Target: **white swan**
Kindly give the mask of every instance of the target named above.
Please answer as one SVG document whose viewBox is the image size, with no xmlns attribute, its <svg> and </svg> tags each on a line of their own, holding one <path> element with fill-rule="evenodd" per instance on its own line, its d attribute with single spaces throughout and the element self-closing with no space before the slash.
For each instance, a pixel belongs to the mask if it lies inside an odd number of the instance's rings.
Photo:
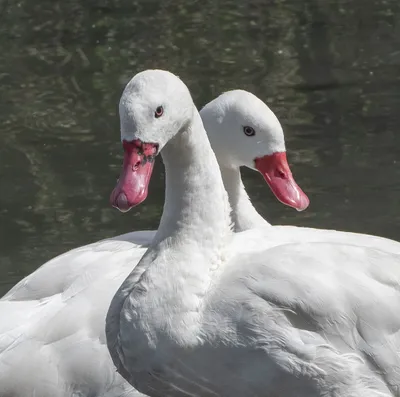
<svg viewBox="0 0 400 397">
<path fill-rule="evenodd" d="M 133 159 L 136 167 L 123 169 L 129 185 L 119 185 L 114 193 L 115 201 L 123 194 L 128 202 L 137 204 L 142 198 L 130 193 L 130 186 L 141 173 L 144 158 L 161 152 L 166 169 L 166 199 L 160 226 L 149 249 L 122 285 L 113 299 L 106 320 L 107 344 L 114 362 L 123 376 L 139 390 L 153 397 L 174 396 L 228 396 L 343 397 L 400 396 L 400 256 L 380 250 L 330 242 L 285 244 L 257 252 L 245 252 L 242 244 L 256 240 L 261 245 L 258 228 L 236 234 L 231 232 L 228 200 L 215 157 L 196 109 L 187 88 L 176 76 L 164 71 L 145 71 L 135 76 L 127 86 L 120 101 L 121 134 L 126 155 Z M 161 105 L 166 112 L 158 112 Z"/>
<path fill-rule="evenodd" d="M 281 124 L 273 113 L 262 101 L 252 94 L 245 91 L 235 90 L 223 94 L 205 106 L 200 112 L 206 131 L 213 131 L 208 136 L 212 147 L 217 157 L 230 204 L 233 210 L 232 215 L 235 231 L 240 231 L 270 225 L 256 210 L 249 199 L 241 179 L 240 166 L 246 166 L 254 170 L 256 165 L 254 160 L 258 154 L 264 157 L 263 170 L 269 167 L 268 160 L 274 160 L 275 167 L 270 174 L 283 172 L 283 176 L 291 174 L 286 161 L 284 153 L 279 152 L 285 148 Z M 284 243 L 297 242 L 319 242 L 327 241 L 340 243 L 355 244 L 359 246 L 372 247 L 394 253 L 400 253 L 400 244 L 396 241 L 376 236 L 342 231 L 291 226 L 276 226 L 260 230 L 259 238 L 242 244 L 250 251 L 259 248 L 263 249 Z M 306 208 L 309 202 L 307 197 L 297 187 L 298 199 L 292 206 L 299 210 Z M 252 128 L 255 136 L 247 136 L 243 132 L 245 125 Z M 272 156 L 264 156 L 274 151 L 278 154 Z M 268 183 L 270 177 L 264 173 L 264 177 Z M 285 205 L 291 205 L 286 200 Z"/>
<path fill-rule="evenodd" d="M 282 127 L 275 115 L 264 102 L 251 93 L 241 90 L 235 90 L 224 93 L 206 105 L 200 112 L 201 117 L 206 131 L 213 131 L 208 137 L 218 160 L 231 207 L 235 231 L 243 231 L 259 226 L 265 226 L 269 224 L 255 209 L 248 197 L 241 179 L 240 168 L 242 166 L 257 170 L 262 174 L 276 196 L 285 204 L 299 210 L 303 210 L 309 206 L 308 198 L 297 185 L 294 181 L 286 159 L 285 145 Z M 282 194 L 285 189 L 292 189 L 291 194 Z"/>
<path fill-rule="evenodd" d="M 14 396 L 25 397 L 36 395 L 41 397 L 92 396 L 114 397 L 121 396 L 143 396 L 116 373 L 105 344 L 104 321 L 112 297 L 120 285 L 144 253 L 145 248 L 153 238 L 154 231 L 143 231 L 130 233 L 75 249 L 53 259 L 22 280 L 0 300 L 0 397 Z M 243 159 L 271 153 L 278 147 L 284 151 L 284 139 L 281 126 L 272 112 L 258 98 L 244 91 L 230 91 L 211 102 L 204 110 L 207 121 L 213 129 L 209 135 L 218 135 L 217 140 L 225 148 L 221 164 L 226 170 L 239 165 L 234 156 L 228 158 L 226 154 L 231 150 L 239 156 L 243 152 Z M 237 223 L 236 229 L 248 228 L 257 217 L 262 220 L 243 193 L 234 188 L 231 172 L 227 177 Z M 266 157 L 258 164 L 265 173 L 267 166 L 272 178 L 274 169 L 289 170 L 285 158 L 281 155 Z M 291 178 L 295 201 L 290 200 L 285 203 L 303 210 L 308 204 L 308 200 Z M 244 135 L 249 127 L 257 129 L 257 137 Z M 141 185 L 144 189 L 138 194 L 146 194 L 146 185 Z M 254 142 L 264 140 L 254 147 Z M 212 122 L 218 116 L 217 124 Z M 218 109 L 213 117 L 213 109 Z"/>
</svg>

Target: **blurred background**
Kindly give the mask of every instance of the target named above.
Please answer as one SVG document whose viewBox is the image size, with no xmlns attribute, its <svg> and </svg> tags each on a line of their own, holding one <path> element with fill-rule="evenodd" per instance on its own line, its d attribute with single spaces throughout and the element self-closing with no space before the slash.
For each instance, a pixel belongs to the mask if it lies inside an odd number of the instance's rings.
<svg viewBox="0 0 400 397">
<path fill-rule="evenodd" d="M 311 205 L 307 211 L 299 213 L 278 203 L 259 174 L 243 169 L 246 186 L 256 207 L 271 223 L 300 225 L 375 234 L 400 240 L 400 72 L 400 0 L 249 0 L 245 1 L 125 0 L 1 0 L 0 10 L 0 294 L 47 260 L 71 248 L 128 231 L 157 228 L 164 199 L 163 167 L 159 158 L 151 183 L 149 197 L 144 204 L 125 215 L 110 207 L 108 199 L 120 170 L 122 160 L 117 105 L 124 85 L 136 73 L 147 68 L 165 68 L 179 75 L 190 88 L 198 108 L 224 91 L 236 88 L 248 89 L 266 102 L 277 115 L 284 127 L 289 161 L 297 182 L 310 197 Z"/>
</svg>

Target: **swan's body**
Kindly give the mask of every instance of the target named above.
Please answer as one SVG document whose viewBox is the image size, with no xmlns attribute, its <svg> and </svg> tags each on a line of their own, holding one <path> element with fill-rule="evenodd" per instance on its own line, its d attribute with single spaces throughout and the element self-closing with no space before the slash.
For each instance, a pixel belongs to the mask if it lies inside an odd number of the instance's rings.
<svg viewBox="0 0 400 397">
<path fill-rule="evenodd" d="M 113 368 L 105 345 L 104 320 L 108 305 L 116 289 L 129 272 L 128 263 L 139 260 L 144 250 L 132 249 L 132 243 L 115 240 L 105 240 L 73 250 L 48 262 L 13 288 L 0 302 L 0 396 L 27 397 L 36 396 L 45 397 L 100 396 L 108 397 L 127 396 L 132 397 L 143 396 L 127 383 Z"/>
<path fill-rule="evenodd" d="M 201 121 L 186 87 L 176 76 L 160 71 L 146 71 L 134 77 L 125 89 L 120 103 L 121 133 L 126 155 L 139 163 L 137 171 L 124 166 L 124 174 L 133 184 L 137 174 L 140 179 L 143 148 L 153 148 L 152 156 L 161 150 L 166 169 L 166 200 L 159 228 L 147 252 L 118 290 L 112 301 L 106 320 L 107 344 L 114 362 L 122 375 L 139 390 L 153 397 L 181 396 L 340 397 L 400 396 L 400 260 L 398 243 L 368 236 L 309 230 L 283 232 L 283 237 L 274 243 L 275 228 L 254 229 L 235 234 L 231 231 L 228 200 L 219 170 Z M 113 193 L 115 201 L 139 203 L 137 196 L 129 194 L 130 185 L 119 185 Z M 162 103 L 166 107 L 165 117 L 153 120 L 153 111 Z M 374 241 L 381 249 L 365 247 Z M 320 242 L 306 242 L 318 236 Z M 272 243 L 264 241 L 270 235 Z"/>
<path fill-rule="evenodd" d="M 106 313 L 112 298 L 118 288 L 131 271 L 133 263 L 137 263 L 154 237 L 156 231 L 142 231 L 130 233 L 77 248 L 51 260 L 22 280 L 0 300 L 0 397 L 29 397 L 34 396 L 47 397 L 94 396 L 99 397 L 142 396 L 116 372 L 105 344 L 104 326 Z M 233 91 L 224 94 L 205 108 L 206 124 L 210 124 L 210 135 L 219 133 L 219 142 L 245 138 L 243 143 L 236 143 L 243 148 L 251 144 L 252 138 L 243 135 L 243 125 L 254 122 L 254 109 L 262 107 L 256 119 L 260 134 L 265 134 L 265 147 L 269 141 L 284 150 L 284 141 L 281 126 L 271 111 L 256 97 L 243 91 Z M 233 214 L 238 213 L 234 222 L 236 230 L 243 230 L 255 226 L 255 221 L 265 223 L 264 219 L 254 210 L 244 190 L 238 197 L 234 182 L 240 174 L 238 168 L 232 174 L 235 179 L 227 175 L 228 188 L 234 209 Z M 231 159 L 225 158 L 229 149 L 225 146 L 225 152 L 221 154 L 223 168 L 231 170 Z M 212 115 L 214 107 L 224 111 L 224 123 L 213 124 L 216 117 L 221 121 L 220 114 Z M 258 150 L 249 147 L 248 152 L 256 154 Z M 299 201 L 295 206 L 304 208 L 305 204 Z M 233 143 L 230 150 L 239 152 Z M 280 138 L 275 143 L 273 132 Z M 236 102 L 238 107 L 231 108 Z"/>
</svg>

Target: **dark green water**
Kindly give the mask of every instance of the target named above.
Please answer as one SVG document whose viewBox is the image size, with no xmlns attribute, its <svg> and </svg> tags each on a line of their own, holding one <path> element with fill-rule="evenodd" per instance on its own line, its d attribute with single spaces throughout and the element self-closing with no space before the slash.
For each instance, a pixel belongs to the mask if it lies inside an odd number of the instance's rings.
<svg viewBox="0 0 400 397">
<path fill-rule="evenodd" d="M 298 182 L 309 195 L 312 206 L 303 214 L 284 207 L 275 200 L 259 175 L 244 171 L 246 185 L 257 208 L 273 223 L 302 225 L 377 234 L 400 240 L 400 2 L 396 0 L 297 0 L 203 1 L 59 0 L 1 0 L 0 13 L 0 293 L 50 258 L 71 248 L 128 231 L 157 227 L 163 204 L 163 168 L 159 162 L 153 176 L 148 200 L 138 208 L 124 215 L 109 207 L 108 200 L 121 164 L 117 104 L 124 85 L 135 73 L 147 68 L 164 68 L 178 74 L 188 85 L 199 107 L 225 90 L 239 88 L 250 90 L 268 103 L 280 119 L 285 129 L 289 160 Z"/>
</svg>

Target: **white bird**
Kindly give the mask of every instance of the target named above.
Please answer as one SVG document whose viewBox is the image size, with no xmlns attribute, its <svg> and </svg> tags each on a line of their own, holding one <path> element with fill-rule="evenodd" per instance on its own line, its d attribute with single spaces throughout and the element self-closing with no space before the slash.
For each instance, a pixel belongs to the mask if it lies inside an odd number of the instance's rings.
<svg viewBox="0 0 400 397">
<path fill-rule="evenodd" d="M 284 136 L 281 124 L 275 115 L 264 102 L 251 93 L 241 90 L 235 90 L 224 93 L 206 105 L 200 112 L 201 117 L 206 131 L 212 131 L 208 136 L 213 149 L 216 154 L 227 193 L 232 210 L 232 215 L 235 231 L 243 231 L 259 226 L 270 225 L 256 210 L 249 199 L 241 179 L 240 167 L 245 166 L 261 173 L 278 199 L 287 205 L 301 211 L 308 207 L 310 201 L 294 181 L 286 159 L 286 154 Z M 284 189 L 291 189 L 291 194 L 283 194 Z"/>
<path fill-rule="evenodd" d="M 289 196 L 284 197 L 270 183 L 272 174 L 280 186 L 284 186 L 285 178 L 291 176 L 291 172 L 287 164 L 282 126 L 272 111 L 259 98 L 248 92 L 240 90 L 234 90 L 223 94 L 206 105 L 200 112 L 201 117 L 213 150 L 216 155 L 220 168 L 225 188 L 227 192 L 232 211 L 231 215 L 234 222 L 234 231 L 244 231 L 249 229 L 270 225 L 256 210 L 249 199 L 241 179 L 240 167 L 245 166 L 251 169 L 257 169 L 264 177 L 266 181 L 277 196 L 284 203 L 299 210 L 305 209 L 309 203 L 307 196 L 297 187 L 295 192 Z M 400 253 L 400 244 L 396 241 L 376 236 L 342 231 L 291 226 L 275 225 L 271 228 L 265 228 L 260 231 L 259 239 L 251 242 L 247 241 L 245 246 L 250 250 L 279 244 L 293 242 L 322 242 L 326 241 L 347 243 L 368 247 L 372 247 L 394 253 Z M 263 163 L 255 162 L 257 158 L 263 158 Z M 287 185 L 295 184 L 292 179 Z M 263 172 L 269 169 L 269 173 Z"/>
<path fill-rule="evenodd" d="M 286 244 L 265 242 L 265 229 L 273 236 L 275 227 L 262 227 L 235 234 L 231 229 L 230 207 L 216 158 L 211 148 L 199 114 L 184 83 L 172 74 L 164 71 L 145 71 L 135 76 L 127 85 L 120 102 L 121 137 L 129 163 L 124 164 L 122 175 L 126 183 L 119 184 L 113 194 L 114 204 L 126 210 L 144 198 L 135 191 L 136 180 L 149 179 L 147 165 L 161 151 L 166 170 L 166 195 L 164 209 L 159 228 L 148 250 L 123 283 L 112 300 L 106 319 L 107 344 L 114 362 L 121 374 L 140 391 L 153 397 L 176 396 L 349 397 L 400 396 L 400 255 L 357 243 L 355 238 L 350 243 L 338 242 L 328 234 L 319 242 L 307 242 L 308 231 L 304 230 L 303 242 Z M 285 196 L 291 194 L 290 182 L 286 191 L 280 179 L 280 192 Z"/>
<path fill-rule="evenodd" d="M 155 231 L 141 231 L 105 240 L 72 250 L 51 260 L 22 280 L 0 300 L 0 397 L 14 396 L 23 397 L 39 396 L 44 397 L 93 396 L 113 397 L 141 395 L 116 372 L 105 343 L 105 317 L 112 298 L 119 286 L 132 270 L 133 264 L 139 261 L 154 236 Z M 285 150 L 283 133 L 279 121 L 264 103 L 253 95 L 244 91 L 232 91 L 222 95 L 203 109 L 207 122 L 213 130 L 209 133 L 216 136 L 216 144 L 221 144 L 221 166 L 230 170 L 226 175 L 234 210 L 233 214 L 237 231 L 251 227 L 256 221 L 265 222 L 252 206 L 245 192 L 236 189 L 234 183 L 240 180 L 239 165 L 247 164 L 254 168 L 250 161 L 240 164 L 235 158 L 243 153 L 242 158 L 261 156 L 257 166 L 267 179 L 274 178 L 274 170 L 287 172 L 292 183 L 294 201 L 288 199 L 285 203 L 301 210 L 308 206 L 308 200 L 293 180 L 284 155 L 262 156 L 271 153 L 277 148 Z M 144 197 L 147 193 L 146 177 L 140 183 L 135 185 L 136 192 Z M 279 197 L 279 183 L 271 185 Z M 153 163 L 147 162 L 147 170 L 151 170 Z M 234 168 L 238 174 L 231 180 Z M 234 154 L 228 158 L 229 149 Z M 258 136 L 251 136 L 253 129 Z M 123 174 L 119 183 L 124 183 Z"/>
</svg>

